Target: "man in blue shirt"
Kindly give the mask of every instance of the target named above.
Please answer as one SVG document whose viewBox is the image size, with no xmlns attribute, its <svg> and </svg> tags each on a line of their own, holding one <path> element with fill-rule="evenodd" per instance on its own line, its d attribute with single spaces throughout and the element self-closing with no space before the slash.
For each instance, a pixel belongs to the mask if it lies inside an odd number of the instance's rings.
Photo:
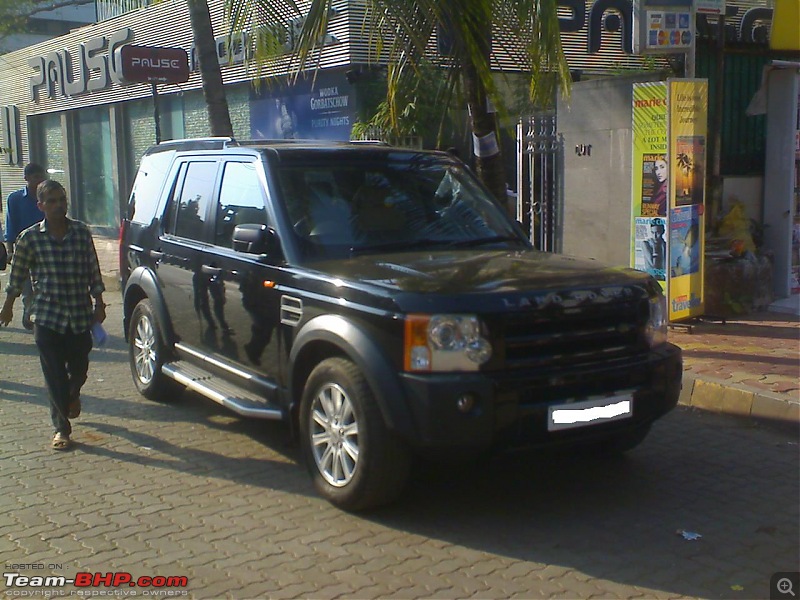
<svg viewBox="0 0 800 600">
<path fill-rule="evenodd" d="M 8 197 L 7 206 L 5 240 L 9 258 L 13 255 L 15 242 L 20 233 L 32 225 L 39 222 L 44 218 L 44 213 L 38 208 L 37 191 L 38 185 L 47 178 L 43 167 L 34 163 L 30 163 L 24 167 L 24 178 L 27 184 L 24 188 L 11 193 Z M 31 282 L 27 281 L 22 292 L 23 312 L 23 326 L 30 331 L 33 327 L 30 317 L 30 310 L 33 297 Z"/>
</svg>

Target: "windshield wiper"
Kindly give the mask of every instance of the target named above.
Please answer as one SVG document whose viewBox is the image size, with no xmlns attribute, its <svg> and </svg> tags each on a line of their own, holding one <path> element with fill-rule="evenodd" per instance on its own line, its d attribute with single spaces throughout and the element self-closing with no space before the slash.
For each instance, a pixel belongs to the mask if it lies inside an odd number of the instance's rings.
<svg viewBox="0 0 800 600">
<path fill-rule="evenodd" d="M 520 242 L 520 239 L 516 236 L 504 236 L 498 235 L 495 236 L 451 242 L 451 245 L 459 247 L 468 247 L 484 245 L 505 242 Z"/>
<path fill-rule="evenodd" d="M 350 254 L 356 254 L 364 252 L 399 249 L 407 249 L 409 250 L 422 248 L 430 246 L 445 245 L 451 245 L 453 241 L 449 240 L 422 238 L 424 239 L 418 239 L 377 243 L 359 246 L 354 246 L 350 248 Z"/>
<path fill-rule="evenodd" d="M 411 240 L 384 242 L 360 246 L 354 246 L 350 248 L 350 254 L 356 254 L 366 252 L 398 249 L 415 250 L 432 246 L 469 247 L 506 242 L 520 242 L 519 238 L 515 236 L 502 236 L 498 235 L 484 238 L 461 240 L 424 238 Z"/>
</svg>

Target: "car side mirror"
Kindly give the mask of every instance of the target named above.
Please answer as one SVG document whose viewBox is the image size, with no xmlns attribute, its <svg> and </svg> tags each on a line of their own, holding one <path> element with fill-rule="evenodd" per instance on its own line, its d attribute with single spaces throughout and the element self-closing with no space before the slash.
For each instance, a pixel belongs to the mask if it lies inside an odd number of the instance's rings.
<svg viewBox="0 0 800 600">
<path fill-rule="evenodd" d="M 254 224 L 248 223 L 235 226 L 232 238 L 233 246 L 234 250 L 251 254 L 266 255 L 272 255 L 276 253 L 278 247 L 277 240 L 277 235 L 275 230 L 263 224 Z"/>
</svg>

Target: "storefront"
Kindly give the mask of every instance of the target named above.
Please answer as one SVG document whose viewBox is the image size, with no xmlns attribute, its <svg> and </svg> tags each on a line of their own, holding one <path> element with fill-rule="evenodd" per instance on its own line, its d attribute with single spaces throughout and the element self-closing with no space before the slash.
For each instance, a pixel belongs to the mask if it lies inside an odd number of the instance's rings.
<svg viewBox="0 0 800 600">
<path fill-rule="evenodd" d="M 192 57 L 192 35 L 186 2 L 168 1 L 80 29 L 69 34 L 2 56 L 0 75 L 0 129 L 4 140 L 0 157 L 0 191 L 4 202 L 10 192 L 23 186 L 22 169 L 27 162 L 42 163 L 51 177 L 66 184 L 73 216 L 92 225 L 96 233 L 116 239 L 120 211 L 135 175 L 138 158 L 155 140 L 154 104 L 150 84 L 124 84 L 115 50 L 126 44 L 184 48 Z M 346 41 L 347 15 L 339 12 L 331 21 L 331 45 L 322 52 L 321 69 L 312 87 L 312 80 L 300 78 L 293 87 L 287 86 L 289 67 L 286 61 L 262 73 L 268 83 L 252 86 L 256 65 L 246 66 L 242 56 L 227 57 L 223 40 L 218 40 L 218 50 L 234 134 L 239 139 L 278 138 L 348 139 L 357 111 L 356 87 L 347 82 L 351 47 Z M 159 85 L 158 96 L 162 140 L 209 136 L 208 119 L 198 70 L 193 69 L 186 84 Z M 222 2 L 213 2 L 211 8 L 216 31 L 222 31 Z"/>
<path fill-rule="evenodd" d="M 8 193 L 23 186 L 22 169 L 27 162 L 39 162 L 68 189 L 72 215 L 91 224 L 97 233 L 115 241 L 120 211 L 127 197 L 140 155 L 156 140 L 152 92 L 149 84 L 124 84 L 115 51 L 126 44 L 182 48 L 192 57 L 192 37 L 187 4 L 184 0 L 169 0 L 76 30 L 71 33 L 0 57 L 0 130 L 5 140 L 0 158 L 0 192 L 4 202 Z M 366 104 L 381 99 L 373 86 L 364 85 L 374 76 L 371 37 L 364 27 L 363 10 L 357 1 L 341 2 L 331 14 L 325 44 L 314 64 L 320 71 L 289 86 L 290 50 L 266 70 L 244 60 L 244 52 L 226 52 L 225 38 L 218 38 L 218 50 L 234 134 L 239 139 L 282 138 L 349 139 L 351 129 Z M 585 78 L 644 68 L 644 58 L 630 54 L 631 0 L 562 0 L 558 4 L 569 9 L 560 16 L 564 49 L 571 69 Z M 172 139 L 208 136 L 209 126 L 199 73 L 193 68 L 187 83 L 158 86 L 161 139 Z M 523 54 L 499 27 L 493 40 L 493 60 L 496 71 L 522 73 L 525 69 Z M 215 32 L 224 32 L 223 0 L 209 1 Z M 518 91 L 509 91 L 509 105 L 514 105 Z M 261 86 L 253 86 L 253 81 L 260 78 Z"/>
</svg>

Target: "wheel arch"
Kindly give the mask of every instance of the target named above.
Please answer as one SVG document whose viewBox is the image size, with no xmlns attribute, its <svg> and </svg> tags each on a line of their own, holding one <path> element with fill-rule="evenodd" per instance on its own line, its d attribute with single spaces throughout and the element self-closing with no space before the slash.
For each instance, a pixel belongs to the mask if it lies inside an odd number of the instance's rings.
<svg viewBox="0 0 800 600">
<path fill-rule="evenodd" d="M 379 346 L 372 341 L 360 327 L 343 317 L 335 315 L 322 315 L 307 322 L 295 338 L 289 358 L 290 369 L 289 386 L 289 395 L 292 405 L 292 418 L 296 420 L 304 384 L 314 367 L 325 359 L 337 356 L 351 360 L 361 370 L 371 389 L 388 429 L 404 436 L 413 434 L 413 422 L 403 395 L 400 380 Z"/>
<path fill-rule="evenodd" d="M 159 321 L 159 331 L 163 342 L 166 347 L 171 347 L 174 333 L 166 306 L 155 275 L 151 270 L 145 267 L 137 267 L 131 274 L 127 281 L 123 296 L 123 329 L 125 338 L 128 342 L 130 319 L 134 309 L 139 302 L 145 298 L 149 299 Z"/>
</svg>

